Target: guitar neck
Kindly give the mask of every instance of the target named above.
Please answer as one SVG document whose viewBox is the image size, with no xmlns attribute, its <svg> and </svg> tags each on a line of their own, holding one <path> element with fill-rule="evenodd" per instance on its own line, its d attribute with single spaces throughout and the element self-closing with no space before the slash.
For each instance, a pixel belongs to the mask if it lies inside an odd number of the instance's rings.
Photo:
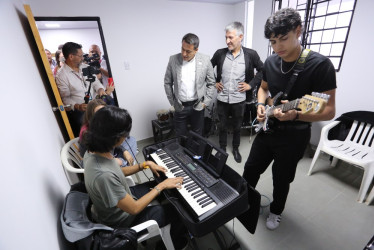
<svg viewBox="0 0 374 250">
<path fill-rule="evenodd" d="M 298 107 L 300 100 L 301 99 L 296 99 L 294 100 L 284 104 L 279 105 L 272 107 L 267 110 L 267 115 L 268 117 L 272 117 L 274 114 L 274 110 L 279 108 L 284 112 L 294 109 L 298 108 Z"/>
</svg>

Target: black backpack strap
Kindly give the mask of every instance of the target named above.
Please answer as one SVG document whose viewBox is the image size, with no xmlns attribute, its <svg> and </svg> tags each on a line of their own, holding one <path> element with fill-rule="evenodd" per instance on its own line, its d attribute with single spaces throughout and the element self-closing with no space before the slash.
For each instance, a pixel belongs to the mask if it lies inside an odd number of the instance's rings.
<svg viewBox="0 0 374 250">
<path fill-rule="evenodd" d="M 293 73 L 289 80 L 287 87 L 283 95 L 284 99 L 288 99 L 288 95 L 294 84 L 295 83 L 299 73 L 303 71 L 305 66 L 305 63 L 309 54 L 311 50 L 309 49 L 304 49 L 299 57 L 295 66 L 293 70 Z"/>
</svg>

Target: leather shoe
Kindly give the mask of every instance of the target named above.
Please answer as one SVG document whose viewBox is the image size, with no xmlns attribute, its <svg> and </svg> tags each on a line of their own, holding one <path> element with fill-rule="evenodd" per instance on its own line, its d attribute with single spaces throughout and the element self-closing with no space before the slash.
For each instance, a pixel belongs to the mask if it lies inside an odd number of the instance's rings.
<svg viewBox="0 0 374 250">
<path fill-rule="evenodd" d="M 232 152 L 235 160 L 237 163 L 241 163 L 242 159 L 242 158 L 239 152 L 238 148 L 234 148 Z"/>
</svg>

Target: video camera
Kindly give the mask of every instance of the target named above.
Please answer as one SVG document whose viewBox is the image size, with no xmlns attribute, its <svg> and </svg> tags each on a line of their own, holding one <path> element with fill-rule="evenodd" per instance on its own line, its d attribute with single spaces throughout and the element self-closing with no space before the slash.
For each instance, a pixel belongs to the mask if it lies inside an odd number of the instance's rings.
<svg viewBox="0 0 374 250">
<path fill-rule="evenodd" d="M 98 69 L 100 69 L 101 65 L 100 64 L 100 56 L 98 54 L 94 53 L 90 58 L 89 54 L 84 54 L 83 57 L 83 61 L 87 64 Z"/>
<path fill-rule="evenodd" d="M 96 69 L 98 68 L 91 66 L 89 66 L 85 68 L 82 68 L 83 76 L 87 76 L 88 78 L 94 75 L 94 74 L 98 74 L 101 73 L 100 69 Z"/>
</svg>

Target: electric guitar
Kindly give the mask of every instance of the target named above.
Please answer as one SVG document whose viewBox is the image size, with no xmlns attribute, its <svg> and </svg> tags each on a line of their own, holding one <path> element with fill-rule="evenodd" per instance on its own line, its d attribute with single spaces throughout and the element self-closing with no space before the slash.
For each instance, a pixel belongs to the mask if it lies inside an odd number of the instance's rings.
<svg viewBox="0 0 374 250">
<path fill-rule="evenodd" d="M 299 99 L 296 99 L 287 103 L 275 106 L 271 105 L 265 105 L 265 120 L 255 125 L 255 131 L 258 132 L 262 129 L 265 133 L 269 131 L 269 118 L 274 117 L 274 110 L 280 108 L 284 112 L 294 109 L 300 110 L 304 114 L 311 112 L 318 113 L 322 111 L 326 105 L 330 95 L 321 93 L 313 92 L 312 95 L 306 95 Z"/>
</svg>

